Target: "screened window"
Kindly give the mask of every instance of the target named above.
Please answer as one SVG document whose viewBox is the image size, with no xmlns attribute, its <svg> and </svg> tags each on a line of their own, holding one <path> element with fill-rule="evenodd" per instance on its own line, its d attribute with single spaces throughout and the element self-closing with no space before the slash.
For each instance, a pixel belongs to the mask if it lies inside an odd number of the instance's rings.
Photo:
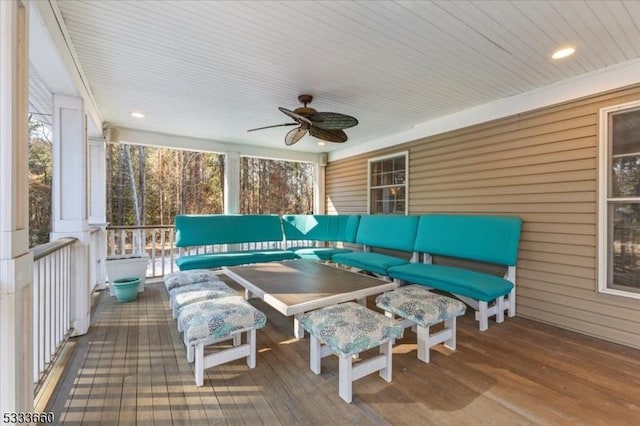
<svg viewBox="0 0 640 426">
<path fill-rule="evenodd" d="M 314 191 L 313 164 L 308 162 L 300 162 L 280 160 L 275 160 L 242 156 L 241 161 L 240 213 L 245 214 L 309 214 L 313 212 Z"/>
<path fill-rule="evenodd" d="M 401 214 L 403 215 L 408 213 L 408 179 L 407 175 L 408 163 L 408 153 L 404 152 L 387 156 L 370 159 L 368 165 L 368 173 L 369 179 L 368 184 L 369 214 Z"/>
<path fill-rule="evenodd" d="M 601 110 L 600 189 L 600 236 L 599 246 L 600 264 L 599 289 L 603 292 L 640 298 L 640 102 L 633 103 Z"/>
</svg>

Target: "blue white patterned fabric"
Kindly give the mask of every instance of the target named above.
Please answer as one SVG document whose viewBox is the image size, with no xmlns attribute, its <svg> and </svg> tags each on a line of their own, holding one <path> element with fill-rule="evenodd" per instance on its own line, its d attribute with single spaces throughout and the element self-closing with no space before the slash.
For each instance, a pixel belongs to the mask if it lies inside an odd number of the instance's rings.
<svg viewBox="0 0 640 426">
<path fill-rule="evenodd" d="M 376 305 L 383 310 L 393 313 L 412 322 L 424 327 L 444 321 L 453 317 L 463 315 L 466 310 L 466 305 L 462 302 L 456 299 L 431 292 L 422 286 L 418 285 L 408 285 L 380 295 L 376 299 Z"/>
<path fill-rule="evenodd" d="M 208 300 L 194 303 L 186 306 L 181 309 L 178 319 L 181 328 L 184 332 L 184 340 L 189 343 L 193 343 L 199 340 L 209 338 L 218 339 L 229 336 L 232 332 L 248 328 L 261 329 L 266 323 L 266 316 L 251 305 L 241 296 L 231 296 L 223 298 Z"/>
<path fill-rule="evenodd" d="M 177 287 L 203 282 L 210 282 L 221 281 L 213 271 L 206 269 L 192 269 L 194 270 L 182 271 L 177 271 L 164 276 L 164 282 L 168 292 Z"/>
<path fill-rule="evenodd" d="M 324 308 L 304 314 L 299 320 L 303 328 L 329 346 L 338 355 L 342 357 L 353 355 L 378 346 L 386 340 L 402 337 L 404 329 L 400 323 L 377 312 L 370 310 L 363 306 L 353 302 L 349 302 Z"/>
<path fill-rule="evenodd" d="M 177 317 L 181 308 L 189 304 L 205 300 L 216 299 L 221 297 L 238 296 L 237 292 L 220 280 L 215 282 L 205 282 L 187 285 L 173 288 L 169 293 L 174 317 Z"/>
</svg>

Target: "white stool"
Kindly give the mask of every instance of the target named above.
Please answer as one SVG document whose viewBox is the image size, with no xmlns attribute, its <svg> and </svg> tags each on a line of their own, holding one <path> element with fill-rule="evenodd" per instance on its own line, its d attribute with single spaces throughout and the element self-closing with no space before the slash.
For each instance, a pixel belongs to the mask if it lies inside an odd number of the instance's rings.
<svg viewBox="0 0 640 426">
<path fill-rule="evenodd" d="M 234 360 L 246 357 L 248 366 L 254 369 L 256 360 L 256 330 L 265 326 L 266 316 L 247 302 L 240 296 L 230 296 L 224 298 L 201 301 L 185 306 L 180 312 L 178 319 L 179 327 L 185 332 L 183 336 L 187 351 L 187 359 L 190 363 L 195 360 L 195 381 L 197 386 L 203 386 L 204 370 Z M 234 347 L 217 351 L 204 357 L 204 346 L 232 339 Z M 247 333 L 247 343 L 241 344 L 241 333 Z"/>
<path fill-rule="evenodd" d="M 386 315 L 392 318 L 397 315 L 403 318 L 401 324 L 405 327 L 416 328 L 418 352 L 417 358 L 426 363 L 430 362 L 430 347 L 444 342 L 445 347 L 456 350 L 456 317 L 464 314 L 467 306 L 462 302 L 456 299 L 431 292 L 419 285 L 408 285 L 380 295 L 376 299 L 376 305 L 385 311 Z M 438 332 L 430 334 L 430 326 L 440 323 L 444 321 L 444 328 Z"/>
<path fill-rule="evenodd" d="M 404 329 L 400 323 L 381 314 L 370 310 L 357 303 L 350 302 L 324 308 L 304 314 L 300 319 L 300 325 L 310 333 L 310 368 L 316 374 L 320 374 L 321 368 L 321 359 L 331 354 L 339 356 L 339 396 L 349 404 L 352 400 L 352 383 L 357 380 L 369 374 L 379 371 L 379 375 L 389 383 L 392 379 L 392 340 L 403 336 Z M 359 353 L 379 346 L 380 354 L 352 366 L 353 357 Z"/>
</svg>

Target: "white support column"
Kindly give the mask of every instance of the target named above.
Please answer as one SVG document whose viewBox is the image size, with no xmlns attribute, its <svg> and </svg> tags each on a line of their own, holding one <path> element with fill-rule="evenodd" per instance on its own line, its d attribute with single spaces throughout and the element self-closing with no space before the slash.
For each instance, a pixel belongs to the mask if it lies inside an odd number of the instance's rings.
<svg viewBox="0 0 640 426">
<path fill-rule="evenodd" d="M 313 183 L 314 187 L 313 212 L 315 214 L 326 214 L 326 206 L 325 183 L 326 154 L 324 154 L 320 163 L 314 163 L 313 168 Z"/>
<path fill-rule="evenodd" d="M 107 254 L 106 229 L 106 146 L 104 138 L 89 138 L 88 142 L 89 182 L 88 198 L 89 200 L 89 226 L 101 228 L 96 235 L 95 247 L 91 247 L 95 252 L 95 280 L 96 288 L 103 289 L 106 287 L 106 258 Z"/>
<path fill-rule="evenodd" d="M 102 225 L 106 223 L 106 144 L 104 138 L 88 138 L 88 151 L 89 189 L 88 193 L 89 209 L 89 223 L 93 225 Z"/>
<path fill-rule="evenodd" d="M 27 121 L 28 107 L 28 2 L 19 0 L 7 2 L 0 0 L 0 206 L 1 210 L 0 219 L 0 413 L 33 411 L 32 355 L 33 339 L 32 324 L 33 320 L 32 301 L 33 256 L 28 249 L 28 125 Z"/>
<path fill-rule="evenodd" d="M 236 214 L 240 212 L 240 154 L 237 152 L 227 152 L 225 156 L 224 179 L 224 214 Z"/>
<path fill-rule="evenodd" d="M 89 284 L 90 278 L 89 257 L 90 239 L 88 221 L 88 190 L 86 121 L 82 98 L 53 94 L 53 173 L 52 204 L 53 215 L 51 241 L 63 237 L 74 237 L 79 239 L 73 246 L 71 255 L 72 259 L 71 323 L 73 336 L 85 334 L 88 330 L 90 321 L 90 295 Z"/>
</svg>

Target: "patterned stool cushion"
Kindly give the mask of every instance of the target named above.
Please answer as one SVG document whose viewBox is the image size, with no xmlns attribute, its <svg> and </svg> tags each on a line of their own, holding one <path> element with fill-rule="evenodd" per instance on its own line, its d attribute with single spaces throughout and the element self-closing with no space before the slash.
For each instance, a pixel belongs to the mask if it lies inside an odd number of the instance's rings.
<svg viewBox="0 0 640 426">
<path fill-rule="evenodd" d="M 430 292 L 422 286 L 418 285 L 408 285 L 380 295 L 376 299 L 376 305 L 380 308 L 393 313 L 412 322 L 424 327 L 444 321 L 453 317 L 463 315 L 466 310 L 466 305 L 462 302 L 456 299 Z"/>
<path fill-rule="evenodd" d="M 164 282 L 168 292 L 175 288 L 186 285 L 209 281 L 211 282 L 220 281 L 220 280 L 213 271 L 206 269 L 193 269 L 195 270 L 181 271 L 177 271 L 164 276 Z"/>
<path fill-rule="evenodd" d="M 400 323 L 377 312 L 370 310 L 363 306 L 353 302 L 349 302 L 324 308 L 304 314 L 299 320 L 303 328 L 329 346 L 337 354 L 342 357 L 352 355 L 378 346 L 386 340 L 402 337 L 404 330 Z"/>
<path fill-rule="evenodd" d="M 199 340 L 209 338 L 218 339 L 228 336 L 235 331 L 252 327 L 258 329 L 264 327 L 266 320 L 266 316 L 251 305 L 241 296 L 231 296 L 222 298 L 197 302 L 186 306 L 181 309 L 178 321 L 184 333 L 185 342 L 193 343 Z"/>
<path fill-rule="evenodd" d="M 215 282 L 205 282 L 187 285 L 173 288 L 169 293 L 174 317 L 176 317 L 181 308 L 189 304 L 205 300 L 214 299 L 231 296 L 238 296 L 237 292 L 220 280 Z"/>
</svg>

